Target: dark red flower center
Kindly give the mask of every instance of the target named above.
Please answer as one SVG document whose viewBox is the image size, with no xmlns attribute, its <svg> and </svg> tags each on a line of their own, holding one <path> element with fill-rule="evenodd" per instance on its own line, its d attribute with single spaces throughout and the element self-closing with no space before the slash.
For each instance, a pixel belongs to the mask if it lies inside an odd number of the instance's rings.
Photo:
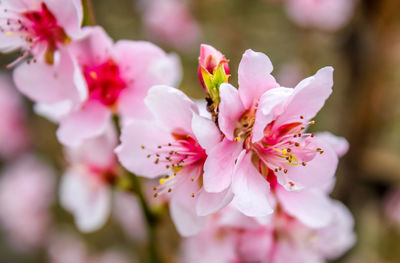
<svg viewBox="0 0 400 263">
<path fill-rule="evenodd" d="M 26 37 L 28 42 L 47 42 L 46 60 L 49 64 L 53 63 L 53 56 L 54 52 L 57 48 L 57 44 L 61 43 L 65 44 L 69 42 L 70 40 L 62 27 L 58 25 L 57 20 L 50 10 L 48 8 L 45 3 L 42 3 L 39 10 L 25 12 L 22 15 L 26 21 L 18 20 L 19 27 L 19 31 L 25 32 L 29 32 L 31 36 Z"/>
<path fill-rule="evenodd" d="M 84 66 L 83 69 L 84 75 L 88 88 L 89 94 L 89 98 L 99 101 L 105 105 L 110 107 L 116 104 L 122 90 L 126 88 L 126 82 L 122 79 L 118 65 L 111 59 L 110 59 L 105 62 L 99 65 L 93 66 Z"/>
</svg>

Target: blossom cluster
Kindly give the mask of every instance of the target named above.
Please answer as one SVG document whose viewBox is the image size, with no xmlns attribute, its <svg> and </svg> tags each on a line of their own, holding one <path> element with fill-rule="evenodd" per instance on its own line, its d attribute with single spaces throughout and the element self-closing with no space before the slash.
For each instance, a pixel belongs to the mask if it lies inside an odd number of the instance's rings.
<svg viewBox="0 0 400 263">
<path fill-rule="evenodd" d="M 326 67 L 292 87 L 282 87 L 272 75 L 273 67 L 268 55 L 250 50 L 245 51 L 238 68 L 238 88 L 230 84 L 231 74 L 228 58 L 210 45 L 201 45 L 198 72 L 200 84 L 206 92 L 206 105 L 192 100 L 176 87 L 181 77 L 180 62 L 176 55 L 166 53 L 154 44 L 143 41 L 121 40 L 114 42 L 100 26 L 82 26 L 82 6 L 79 0 L 54 1 L 50 0 L 3 0 L 0 5 L 0 49 L 4 52 L 18 50 L 22 56 L 9 66 L 14 67 L 13 78 L 16 88 L 35 103 L 35 112 L 58 124 L 57 139 L 64 145 L 65 155 L 69 164 L 61 180 L 59 193 L 61 205 L 73 214 L 78 228 L 84 232 L 95 231 L 106 223 L 112 207 L 112 190 L 117 187 L 124 189 L 130 174 L 158 180 L 151 190 L 153 198 L 164 198 L 168 203 L 171 216 L 181 236 L 192 236 L 185 241 L 183 254 L 185 262 L 199 262 L 194 251 L 198 247 L 207 247 L 203 262 L 217 262 L 212 257 L 224 258 L 223 262 L 292 262 L 294 258 L 301 262 L 319 262 L 339 256 L 352 246 L 354 240 L 352 216 L 342 204 L 329 198 L 335 182 L 334 176 L 339 158 L 347 151 L 348 145 L 345 139 L 326 133 L 313 133 L 307 129 L 315 123 L 314 118 L 332 92 L 334 68 Z"/>
</svg>

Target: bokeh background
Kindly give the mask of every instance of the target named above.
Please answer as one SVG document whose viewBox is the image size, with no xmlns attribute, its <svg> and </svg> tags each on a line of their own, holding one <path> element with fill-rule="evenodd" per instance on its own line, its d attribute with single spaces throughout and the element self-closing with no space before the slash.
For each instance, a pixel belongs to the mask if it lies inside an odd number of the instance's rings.
<svg viewBox="0 0 400 263">
<path fill-rule="evenodd" d="M 288 17 L 284 4 L 280 1 L 252 0 L 197 0 L 185 1 L 191 15 L 198 26 L 198 35 L 182 46 L 178 37 L 172 44 L 155 36 L 146 28 L 144 6 L 146 1 L 120 0 L 93 0 L 95 21 L 114 39 L 150 40 L 169 52 L 175 52 L 180 56 L 183 67 L 183 76 L 180 88 L 193 98 L 202 99 L 205 94 L 197 78 L 198 55 L 200 42 L 213 45 L 229 59 L 233 85 L 237 83 L 237 68 L 243 52 L 248 48 L 266 53 L 274 65 L 274 74 L 282 85 L 293 86 L 300 80 L 315 73 L 321 67 L 330 65 L 335 68 L 333 93 L 316 119 L 315 131 L 331 131 L 337 135 L 345 137 L 350 143 L 350 150 L 341 160 L 337 174 L 338 181 L 332 197 L 342 201 L 349 207 L 355 217 L 358 240 L 356 246 L 336 262 L 400 263 L 400 223 L 388 216 L 388 195 L 400 185 L 400 0 L 358 0 L 349 22 L 339 29 L 327 31 L 311 27 L 304 28 L 297 25 Z M 134 234 L 130 236 L 113 216 L 103 229 L 91 234 L 80 234 L 74 226 L 72 216 L 59 207 L 55 190 L 51 206 L 52 220 L 50 233 L 67 233 L 80 240 L 82 246 L 91 253 L 101 253 L 109 249 L 121 251 L 130 258 L 130 262 L 146 262 L 144 258 L 146 243 L 139 227 L 133 230 Z M 30 148 L 41 160 L 51 166 L 57 176 L 61 175 L 65 164 L 62 149 L 55 137 L 56 125 L 34 114 L 31 102 L 24 101 L 31 141 Z M 0 225 L 0 262 L 50 262 L 50 255 L 66 247 L 68 242 L 59 244 L 54 240 L 52 248 L 44 247 L 20 251 L 10 244 L 8 236 Z M 179 237 L 164 208 L 165 213 L 156 229 L 159 250 L 165 262 L 175 262 L 179 248 Z M 5 65 L 15 59 L 16 54 L 0 55 L 0 64 Z M 12 158 L 1 160 L 3 169 L 13 162 Z M 182 40 L 189 33 L 181 31 Z"/>
</svg>

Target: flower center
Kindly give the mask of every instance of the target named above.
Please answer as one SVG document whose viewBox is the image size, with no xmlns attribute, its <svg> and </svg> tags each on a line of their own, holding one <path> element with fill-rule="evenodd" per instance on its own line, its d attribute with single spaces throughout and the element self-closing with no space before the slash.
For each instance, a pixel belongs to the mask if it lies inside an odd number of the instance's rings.
<svg viewBox="0 0 400 263">
<path fill-rule="evenodd" d="M 4 19 L 6 19 L 6 24 L 4 28 L 0 28 L 0 31 L 5 32 L 7 35 L 12 36 L 16 35 L 21 37 L 24 41 L 28 43 L 30 50 L 24 52 L 28 53 L 39 43 L 46 43 L 46 48 L 45 59 L 48 64 L 52 64 L 54 61 L 54 53 L 57 49 L 57 44 L 68 44 L 70 40 L 63 28 L 58 25 L 57 20 L 48 8 L 45 3 L 41 3 L 39 10 L 29 11 L 22 13 L 17 13 L 13 11 L 5 9 L 4 12 Z"/>
<path fill-rule="evenodd" d="M 173 176 L 167 175 L 160 179 L 160 183 L 159 187 L 154 186 L 154 191 L 158 191 L 153 195 L 156 197 L 161 193 L 166 191 L 171 192 L 173 187 L 181 181 L 187 179 L 182 176 L 176 176 L 180 171 L 185 170 L 186 172 L 195 171 L 190 179 L 193 182 L 198 181 L 202 173 L 202 168 L 207 157 L 205 150 L 200 145 L 197 140 L 188 135 L 173 132 L 172 135 L 175 140 L 164 145 L 158 145 L 156 150 L 152 150 L 147 156 L 147 158 L 154 158 L 154 165 L 164 165 L 166 170 L 166 174 L 171 173 L 171 171 Z M 145 150 L 146 148 L 143 144 L 141 149 Z M 192 193 L 192 197 L 194 197 L 194 193 Z"/>
<path fill-rule="evenodd" d="M 83 69 L 84 75 L 88 88 L 89 94 L 89 98 L 100 101 L 104 105 L 111 107 L 116 104 L 120 94 L 127 86 L 124 80 L 122 79 L 118 65 L 111 59 L 110 59 L 105 62 L 99 65 L 93 66 L 84 66 Z"/>
<path fill-rule="evenodd" d="M 312 142 L 313 140 L 314 134 L 305 132 L 305 126 L 314 124 L 314 121 L 309 122 L 305 122 L 301 115 L 299 121 L 291 122 L 293 123 L 284 124 L 278 127 L 274 127 L 274 122 L 270 123 L 264 130 L 264 138 L 258 142 L 251 145 L 251 149 L 260 159 L 265 164 L 276 173 L 280 172 L 287 173 L 287 169 L 289 166 L 300 165 L 306 166 L 307 162 L 312 160 L 317 152 L 318 153 L 322 154 L 323 150 L 314 146 Z"/>
</svg>

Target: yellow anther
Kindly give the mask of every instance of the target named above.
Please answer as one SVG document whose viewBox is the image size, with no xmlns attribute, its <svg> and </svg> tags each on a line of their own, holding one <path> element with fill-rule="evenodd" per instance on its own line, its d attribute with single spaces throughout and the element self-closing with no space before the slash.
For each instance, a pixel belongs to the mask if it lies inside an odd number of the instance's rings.
<svg viewBox="0 0 400 263">
<path fill-rule="evenodd" d="M 92 79 L 97 79 L 98 77 L 97 73 L 93 71 L 92 70 L 89 74 Z"/>
<path fill-rule="evenodd" d="M 237 142 L 240 141 L 240 137 L 235 137 L 234 140 L 235 141 Z"/>
</svg>

